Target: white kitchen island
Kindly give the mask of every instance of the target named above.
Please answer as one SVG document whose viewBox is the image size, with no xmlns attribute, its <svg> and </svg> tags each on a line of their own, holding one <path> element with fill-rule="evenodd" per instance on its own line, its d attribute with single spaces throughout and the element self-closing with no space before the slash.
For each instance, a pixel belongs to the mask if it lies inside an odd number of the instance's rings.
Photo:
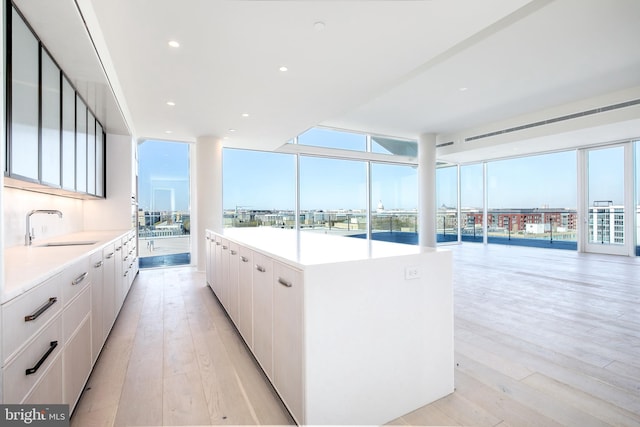
<svg viewBox="0 0 640 427">
<path fill-rule="evenodd" d="M 311 231 L 297 231 L 266 228 L 226 229 L 220 234 L 207 230 L 207 281 L 298 424 L 383 424 L 453 392 L 453 332 L 452 257 L 449 251 L 415 246 L 327 235 Z"/>
</svg>

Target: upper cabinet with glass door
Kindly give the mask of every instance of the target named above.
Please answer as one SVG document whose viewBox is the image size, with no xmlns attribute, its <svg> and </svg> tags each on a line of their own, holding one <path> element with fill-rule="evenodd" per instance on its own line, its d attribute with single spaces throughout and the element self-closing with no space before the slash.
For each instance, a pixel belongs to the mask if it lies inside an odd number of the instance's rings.
<svg viewBox="0 0 640 427">
<path fill-rule="evenodd" d="M 102 125 L 97 121 L 91 110 L 75 89 L 19 12 L 14 7 L 8 21 L 6 66 L 7 72 L 7 159 L 5 166 L 5 185 L 58 194 L 62 191 L 65 195 L 82 198 L 89 196 L 105 197 L 104 184 L 105 180 L 104 159 L 106 144 Z"/>
</svg>

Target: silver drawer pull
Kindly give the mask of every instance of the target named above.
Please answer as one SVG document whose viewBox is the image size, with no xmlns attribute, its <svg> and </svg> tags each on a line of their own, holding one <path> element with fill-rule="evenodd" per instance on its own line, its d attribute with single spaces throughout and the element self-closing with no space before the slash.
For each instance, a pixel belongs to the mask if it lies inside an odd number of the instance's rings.
<svg viewBox="0 0 640 427">
<path fill-rule="evenodd" d="M 236 252 L 238 251 L 232 250 L 230 251 L 231 255 L 235 255 L 238 253 Z"/>
<path fill-rule="evenodd" d="M 216 241 L 216 245 L 218 246 L 222 244 L 221 243 Z"/>
<path fill-rule="evenodd" d="M 208 236 L 207 235 L 206 240 L 210 240 L 212 239 Z"/>
<path fill-rule="evenodd" d="M 257 264 L 256 263 L 255 267 L 257 271 L 262 272 L 266 272 L 266 269 L 264 267 Z"/>
<path fill-rule="evenodd" d="M 243 262 L 249 262 L 249 259 L 247 257 L 241 256 L 242 263 Z"/>
<path fill-rule="evenodd" d="M 36 373 L 36 372 L 58 345 L 58 341 L 52 341 L 51 340 L 49 349 L 47 351 L 40 359 L 33 368 L 30 368 L 26 369 L 25 373 L 26 375 L 30 375 Z"/>
<path fill-rule="evenodd" d="M 114 252 L 109 253 L 106 257 L 107 259 L 111 259 L 114 255 Z"/>
<path fill-rule="evenodd" d="M 80 283 L 87 277 L 88 273 L 89 272 L 85 272 L 79 276 L 71 282 L 72 285 L 76 285 Z"/>
<path fill-rule="evenodd" d="M 120 251 L 122 247 L 123 246 L 120 246 L 116 248 L 116 251 Z"/>
<path fill-rule="evenodd" d="M 123 276 L 126 277 L 128 275 L 129 271 L 128 269 L 127 271 L 125 271 Z"/>
<path fill-rule="evenodd" d="M 101 261 L 98 262 L 94 264 L 94 268 L 97 268 L 102 267 L 103 263 L 102 259 Z"/>
<path fill-rule="evenodd" d="M 279 277 L 277 282 L 286 287 L 291 287 L 294 285 L 291 282 L 287 281 L 284 279 Z"/>
<path fill-rule="evenodd" d="M 32 314 L 25 316 L 25 322 L 31 321 L 35 320 L 48 309 L 54 304 L 57 302 L 57 297 L 50 297 L 47 302 L 40 307 Z"/>
<path fill-rule="evenodd" d="M 227 250 L 228 248 L 228 246 L 224 245 L 223 246 L 223 250 Z"/>
</svg>

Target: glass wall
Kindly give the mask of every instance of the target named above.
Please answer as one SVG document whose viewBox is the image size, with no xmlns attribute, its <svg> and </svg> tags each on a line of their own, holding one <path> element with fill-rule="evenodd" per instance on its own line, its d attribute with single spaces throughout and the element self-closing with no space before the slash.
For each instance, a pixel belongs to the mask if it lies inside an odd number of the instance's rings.
<svg viewBox="0 0 640 427">
<path fill-rule="evenodd" d="M 483 190 L 484 186 L 483 181 L 483 164 L 476 164 L 472 165 L 465 165 L 460 167 L 461 216 L 460 220 L 461 226 L 461 237 L 462 241 L 478 242 L 483 242 L 483 229 L 484 203 Z"/>
<path fill-rule="evenodd" d="M 458 166 L 443 166 L 436 169 L 436 197 L 437 219 L 436 229 L 437 235 L 437 242 L 449 242 L 458 240 L 458 209 L 457 205 L 458 185 Z"/>
<path fill-rule="evenodd" d="M 417 168 L 412 166 L 371 163 L 371 185 L 372 239 L 418 244 L 418 219 L 417 215 L 418 197 L 418 181 Z"/>
<path fill-rule="evenodd" d="M 138 146 L 139 171 L 138 192 L 138 223 L 140 268 L 185 264 L 190 264 L 190 177 L 189 144 L 173 142 L 146 141 Z"/>
<path fill-rule="evenodd" d="M 223 152 L 223 193 L 224 227 L 247 227 L 270 226 L 284 228 L 295 228 L 295 194 L 296 174 L 295 155 L 237 149 L 225 148 Z"/>
<path fill-rule="evenodd" d="M 577 249 L 577 166 L 576 153 L 571 151 L 497 161 L 487 163 L 488 199 L 488 243 L 506 243 L 516 245 L 551 247 L 566 249 Z"/>
<path fill-rule="evenodd" d="M 367 163 L 363 161 L 345 160 L 331 158 L 300 156 L 300 168 L 299 172 L 300 188 L 300 226 L 302 230 L 310 230 L 342 235 L 366 234 L 367 226 Z"/>
<path fill-rule="evenodd" d="M 636 229 L 636 255 L 640 257 L 640 141 L 636 141 L 634 144 L 635 160 L 635 183 L 636 205 L 635 221 Z"/>
</svg>

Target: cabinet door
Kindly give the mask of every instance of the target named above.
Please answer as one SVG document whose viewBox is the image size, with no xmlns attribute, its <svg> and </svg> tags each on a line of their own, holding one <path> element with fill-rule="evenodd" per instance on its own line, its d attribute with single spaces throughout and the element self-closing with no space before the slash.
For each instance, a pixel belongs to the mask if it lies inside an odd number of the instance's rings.
<svg viewBox="0 0 640 427">
<path fill-rule="evenodd" d="M 76 95 L 76 191 L 81 192 L 87 192 L 87 107 L 86 105 L 79 95 Z"/>
<path fill-rule="evenodd" d="M 12 8 L 11 45 L 11 94 L 10 139 L 9 155 L 10 161 L 10 174 L 30 179 L 34 181 L 38 180 L 39 124 L 39 42 L 18 13 Z"/>
<path fill-rule="evenodd" d="M 115 302 L 115 244 L 111 244 L 104 248 L 103 253 L 104 262 L 103 269 L 103 330 L 102 341 L 106 340 L 109 333 L 114 322 L 116 313 Z"/>
<path fill-rule="evenodd" d="M 248 346 L 253 349 L 253 282 L 252 278 L 253 272 L 253 252 L 246 247 L 240 246 L 238 251 L 239 259 L 238 276 L 239 274 L 238 285 L 238 321 L 237 325 L 240 332 Z"/>
<path fill-rule="evenodd" d="M 63 402 L 63 386 L 62 363 L 62 357 L 60 353 L 58 356 L 54 359 L 50 368 L 43 375 L 38 383 L 22 403 L 34 405 L 37 404 L 55 404 Z"/>
<path fill-rule="evenodd" d="M 228 308 L 228 312 L 231 318 L 236 325 L 238 324 L 239 312 L 239 257 L 238 253 L 239 247 L 236 243 L 229 243 L 228 283 L 227 290 Z"/>
<path fill-rule="evenodd" d="M 64 403 L 70 405 L 70 412 L 72 411 L 79 398 L 92 367 L 91 360 L 91 333 L 90 318 L 88 315 L 78 328 L 76 333 L 70 340 L 65 347 L 63 355 L 64 375 Z"/>
<path fill-rule="evenodd" d="M 206 284 L 211 286 L 211 269 L 212 265 L 211 260 L 211 233 L 207 231 L 205 235 L 205 270 Z"/>
<path fill-rule="evenodd" d="M 230 313 L 229 302 L 230 285 L 229 280 L 229 264 L 230 256 L 229 245 L 229 241 L 225 239 L 222 239 L 221 244 L 222 249 L 221 254 L 221 271 L 222 275 L 221 284 L 221 300 L 224 307 L 228 314 Z"/>
<path fill-rule="evenodd" d="M 273 355 L 274 374 L 273 374 L 274 384 L 284 401 L 297 420 L 304 420 L 303 413 L 303 374 L 302 370 L 303 352 L 303 283 L 301 271 L 295 269 L 275 261 L 273 267 L 274 288 Z"/>
<path fill-rule="evenodd" d="M 61 72 L 53 60 L 46 51 L 42 48 L 42 90 L 41 94 L 42 116 L 41 145 L 42 143 L 41 166 L 41 182 L 58 188 L 61 184 L 61 140 L 60 136 L 61 126 Z"/>
<path fill-rule="evenodd" d="M 103 313 L 103 281 L 104 261 L 102 251 L 92 254 L 91 261 L 92 274 L 91 289 L 91 305 L 92 309 L 91 314 L 92 338 L 92 364 L 94 364 L 102 347 L 104 340 Z"/>
<path fill-rule="evenodd" d="M 269 378 L 272 379 L 273 363 L 273 356 L 272 352 L 273 346 L 273 263 L 272 259 L 254 251 L 253 260 L 254 265 L 253 274 L 253 325 L 254 335 L 253 339 L 254 345 L 253 350 L 258 361 Z"/>
<path fill-rule="evenodd" d="M 69 190 L 75 190 L 75 170 L 76 166 L 75 139 L 75 91 L 66 77 L 63 77 L 62 82 L 62 177 L 62 188 Z"/>
<path fill-rule="evenodd" d="M 222 303 L 223 300 L 222 293 L 222 241 L 220 236 L 215 236 L 214 256 L 213 283 L 213 288 L 216 295 L 220 302 Z"/>
<path fill-rule="evenodd" d="M 88 114 L 87 127 L 87 193 L 95 195 L 96 193 L 96 155 L 95 118 L 89 110 Z"/>
<path fill-rule="evenodd" d="M 124 282 L 123 269 L 123 250 L 124 248 L 121 240 L 116 241 L 115 254 L 114 265 L 115 263 L 114 274 L 114 289 L 115 297 L 114 306 L 115 310 L 114 317 L 114 321 L 117 316 L 123 303 L 123 298 L 124 294 L 123 287 Z"/>
<path fill-rule="evenodd" d="M 103 197 L 105 196 L 105 143 L 103 129 L 101 125 L 96 121 L 96 172 L 95 170 L 96 178 L 96 196 Z"/>
</svg>

